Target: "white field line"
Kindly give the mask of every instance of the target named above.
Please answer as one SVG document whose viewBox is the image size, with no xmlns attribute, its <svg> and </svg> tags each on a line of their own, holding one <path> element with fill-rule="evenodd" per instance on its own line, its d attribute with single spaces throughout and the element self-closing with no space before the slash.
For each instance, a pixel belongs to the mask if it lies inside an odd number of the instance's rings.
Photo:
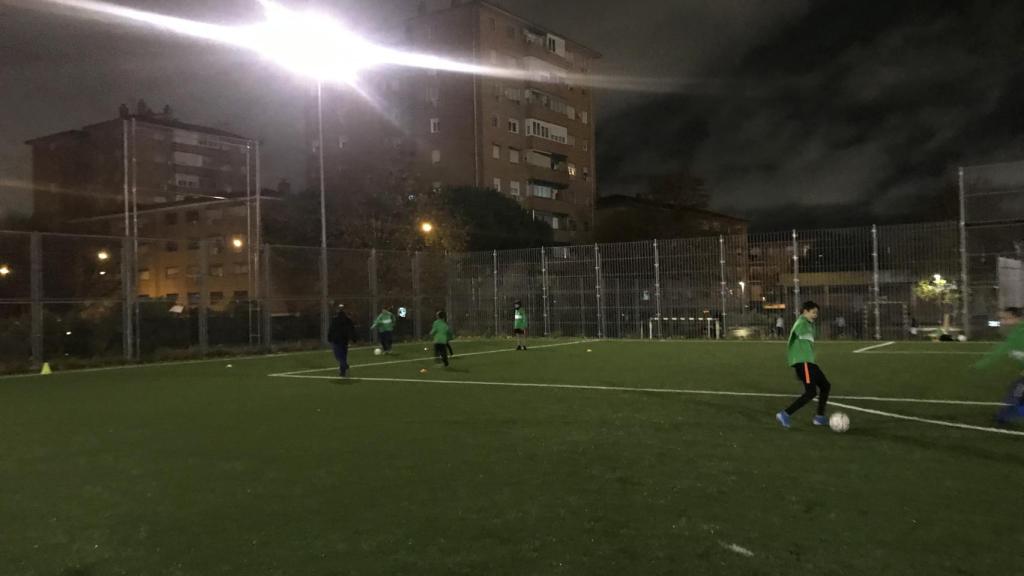
<svg viewBox="0 0 1024 576">
<path fill-rule="evenodd" d="M 325 353 L 324 349 L 276 353 L 239 356 L 224 356 L 212 358 L 176 361 L 138 363 L 89 368 L 84 368 L 53 371 L 50 377 L 62 374 L 72 374 L 109 371 L 116 370 L 174 366 L 221 362 L 229 363 L 237 361 L 268 359 L 304 354 Z M 0 380 L 44 376 L 38 373 L 0 375 Z M 373 347 L 358 347 L 349 350 L 365 350 Z"/>
<path fill-rule="evenodd" d="M 359 378 L 354 380 L 388 382 L 401 382 L 511 387 L 547 388 L 656 393 L 752 397 L 793 397 L 791 395 L 764 393 L 671 389 L 616 387 L 610 386 L 554 384 L 447 380 L 403 379 L 399 378 Z M 898 419 L 961 429 L 1024 437 L 1024 431 L 978 426 L 938 420 L 914 417 L 855 406 L 829 400 L 832 405 L 850 410 Z M 998 406 L 1003 404 L 950 400 L 894 399 L 888 401 L 920 402 L 959 405 L 987 405 Z M 276 375 L 282 377 L 316 379 L 330 379 L 345 380 L 334 376 L 288 375 Z M 836 397 L 842 399 L 855 399 L 858 397 Z M 866 400 L 875 399 L 871 397 L 860 397 Z"/>
<path fill-rule="evenodd" d="M 879 355 L 960 355 L 984 355 L 989 352 L 979 351 L 974 352 L 970 351 L 947 351 L 927 350 L 923 351 L 884 350 L 880 351 L 865 352 L 866 354 Z"/>
<path fill-rule="evenodd" d="M 895 341 L 889 341 L 883 343 L 865 347 L 853 351 L 854 354 L 862 353 L 895 344 Z"/>
<path fill-rule="evenodd" d="M 626 392 L 640 392 L 697 395 L 779 398 L 795 398 L 797 394 L 722 391 L 716 390 L 658 388 L 642 388 L 610 386 L 511 382 L 462 380 L 448 380 L 421 378 L 343 377 L 331 375 L 305 375 L 286 373 L 269 376 L 308 379 L 414 383 L 427 384 L 449 384 L 481 386 L 543 388 L 592 390 Z M 944 405 L 983 406 L 995 407 L 1005 406 L 1005 403 L 976 401 L 865 396 L 831 396 L 829 402 L 834 399 L 844 400 L 931 404 Z"/>
<path fill-rule="evenodd" d="M 361 368 L 429 361 L 435 360 L 433 356 L 416 357 L 417 358 L 370 363 L 350 366 L 350 368 Z M 300 377 L 299 375 L 332 370 L 338 370 L 337 366 L 331 367 L 311 369 L 271 374 L 270 377 Z M 457 354 L 455 358 L 513 352 L 516 350 L 509 348 L 503 348 L 501 349 Z M 531 350 L 576 345 L 591 341 L 588 340 L 574 341 L 561 343 L 543 345 L 530 347 Z M 335 375 L 328 378 L 338 378 Z"/>
<path fill-rule="evenodd" d="M 946 427 L 976 431 L 988 432 L 1013 436 L 1024 436 L 1024 431 L 1013 430 L 1000 428 L 977 426 L 953 422 L 923 418 L 911 416 L 865 408 L 842 403 L 831 403 L 835 406 L 855 411 L 902 420 L 924 423 Z"/>
</svg>

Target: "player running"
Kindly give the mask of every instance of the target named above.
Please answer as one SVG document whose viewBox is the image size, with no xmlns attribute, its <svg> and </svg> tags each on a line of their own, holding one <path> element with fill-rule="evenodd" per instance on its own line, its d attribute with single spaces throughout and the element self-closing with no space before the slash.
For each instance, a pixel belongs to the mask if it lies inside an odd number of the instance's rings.
<svg viewBox="0 0 1024 576">
<path fill-rule="evenodd" d="M 818 396 L 817 414 L 813 417 L 813 425 L 824 426 L 829 423 L 825 414 L 831 386 L 824 374 L 815 362 L 814 344 L 817 333 L 816 321 L 819 313 L 819 306 L 811 300 L 802 305 L 801 313 L 790 332 L 787 351 L 789 365 L 794 368 L 797 377 L 804 386 L 805 392 L 786 409 L 775 414 L 777 421 L 785 428 L 790 428 L 791 416 L 802 407 Z"/>
</svg>

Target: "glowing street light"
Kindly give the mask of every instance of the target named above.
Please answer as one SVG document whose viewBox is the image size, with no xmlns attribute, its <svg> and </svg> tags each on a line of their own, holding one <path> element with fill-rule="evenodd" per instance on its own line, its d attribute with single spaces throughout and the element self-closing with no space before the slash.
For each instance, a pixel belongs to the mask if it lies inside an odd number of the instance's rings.
<svg viewBox="0 0 1024 576">
<path fill-rule="evenodd" d="M 939 274 L 934 274 L 933 276 L 934 282 L 938 284 L 939 283 L 942 281 L 942 276 Z"/>
<path fill-rule="evenodd" d="M 11 275 L 11 270 L 9 266 L 5 264 L 4 265 L 0 265 L 0 277 L 7 277 L 10 273 Z"/>
<path fill-rule="evenodd" d="M 109 254 L 106 250 L 102 250 L 97 253 L 97 258 L 101 261 L 105 261 L 109 259 Z"/>
<path fill-rule="evenodd" d="M 242 248 L 244 244 L 243 240 L 239 237 L 236 237 L 232 239 L 232 246 L 237 249 L 238 249 Z"/>
<path fill-rule="evenodd" d="M 420 226 L 420 230 L 424 233 L 428 234 L 432 232 L 434 228 L 431 222 L 423 222 Z"/>
</svg>

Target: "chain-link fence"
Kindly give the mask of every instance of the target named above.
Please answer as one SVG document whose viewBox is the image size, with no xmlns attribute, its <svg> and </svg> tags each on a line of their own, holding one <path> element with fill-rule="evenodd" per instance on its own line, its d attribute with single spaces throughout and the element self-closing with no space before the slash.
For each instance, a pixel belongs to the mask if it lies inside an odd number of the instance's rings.
<svg viewBox="0 0 1024 576">
<path fill-rule="evenodd" d="M 511 332 L 514 301 L 522 301 L 533 335 L 597 338 L 785 338 L 802 300 L 815 300 L 821 307 L 821 337 L 835 339 L 904 339 L 942 332 L 955 334 L 962 328 L 963 308 L 986 321 L 996 315 L 989 291 L 975 290 L 980 301 L 966 303 L 922 289 L 961 277 L 960 228 L 955 221 L 923 224 L 805 231 L 457 254 L 340 249 L 327 249 L 325 274 L 319 247 L 263 246 L 250 252 L 243 236 L 163 239 L 0 232 L 0 359 L 4 371 L 23 370 L 45 362 L 70 364 L 142 360 L 208 354 L 218 351 L 320 345 L 324 336 L 324 313 L 343 303 L 364 340 L 371 338 L 370 324 L 383 307 L 390 307 L 398 317 L 395 337 L 402 341 L 424 337 L 438 309 L 445 309 L 457 335 L 496 336 Z M 988 249 L 970 252 L 974 285 L 999 281 L 997 271 L 986 277 L 978 273 L 992 256 Z M 1013 244 L 998 247 L 999 256 L 1015 255 Z M 322 282 L 327 281 L 328 302 L 322 300 Z"/>
<path fill-rule="evenodd" d="M 969 319 L 965 326 L 972 337 L 993 335 L 995 327 L 988 324 L 997 310 L 1010 306 L 1024 307 L 1024 187 L 1024 162 L 1003 163 L 960 168 L 960 191 L 962 242 L 965 251 L 961 276 L 970 297 L 963 300 L 963 314 Z"/>
</svg>

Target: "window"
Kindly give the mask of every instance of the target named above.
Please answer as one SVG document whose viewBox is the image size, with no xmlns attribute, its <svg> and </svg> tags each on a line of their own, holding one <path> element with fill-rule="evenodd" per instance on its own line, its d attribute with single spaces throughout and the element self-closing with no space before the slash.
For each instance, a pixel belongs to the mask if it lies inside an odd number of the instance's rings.
<svg viewBox="0 0 1024 576">
<path fill-rule="evenodd" d="M 508 87 L 504 89 L 504 96 L 509 100 L 518 103 L 522 102 L 523 92 L 521 88 Z"/>
<path fill-rule="evenodd" d="M 169 293 L 165 295 L 165 300 L 167 300 L 172 302 L 176 302 L 178 298 L 178 294 L 176 293 Z"/>
<path fill-rule="evenodd" d="M 493 189 L 499 192 L 501 192 L 502 188 L 501 187 L 501 179 L 497 177 L 493 179 Z"/>
<path fill-rule="evenodd" d="M 496 101 L 500 101 L 502 93 L 502 87 L 500 83 L 495 82 L 492 86 L 492 95 Z"/>
<path fill-rule="evenodd" d="M 433 164 L 437 164 L 440 163 L 441 159 L 441 151 L 436 149 L 431 152 L 431 160 Z"/>
<path fill-rule="evenodd" d="M 233 300 L 238 301 L 243 301 L 248 299 L 248 292 L 244 290 L 240 290 L 238 291 L 234 291 L 232 296 Z"/>
<path fill-rule="evenodd" d="M 536 120 L 528 119 L 526 126 L 526 132 L 528 136 L 534 136 L 546 139 L 563 144 L 570 144 L 567 128 L 558 125 Z"/>
<path fill-rule="evenodd" d="M 577 173 L 576 165 L 572 163 L 568 163 L 568 173 L 570 177 L 575 177 Z"/>
<path fill-rule="evenodd" d="M 225 249 L 225 240 L 223 236 L 211 236 L 208 240 L 209 251 L 211 255 L 218 255 L 223 253 Z"/>
<path fill-rule="evenodd" d="M 178 165 L 194 167 L 201 167 L 205 164 L 207 164 L 203 156 L 194 153 L 175 151 L 173 154 L 174 164 Z"/>
<path fill-rule="evenodd" d="M 427 87 L 427 101 L 436 107 L 439 103 L 439 87 L 435 85 Z"/>
<path fill-rule="evenodd" d="M 198 250 L 200 246 L 200 239 L 196 238 L 189 238 L 187 242 L 187 248 L 191 251 Z"/>
<path fill-rule="evenodd" d="M 186 267 L 186 276 L 189 278 L 198 278 L 200 275 L 200 267 L 195 265 L 191 265 Z"/>
<path fill-rule="evenodd" d="M 338 148 L 341 149 L 345 149 L 348 143 L 348 140 L 347 136 L 339 136 L 338 139 Z"/>
<path fill-rule="evenodd" d="M 440 122 L 439 118 L 431 118 L 429 123 L 430 129 L 430 133 L 435 134 L 440 132 Z"/>
<path fill-rule="evenodd" d="M 172 226 L 177 224 L 177 213 L 166 213 L 164 216 L 164 223 L 168 226 Z"/>
<path fill-rule="evenodd" d="M 224 298 L 224 293 L 220 291 L 214 291 L 210 293 L 210 303 L 220 303 Z"/>
<path fill-rule="evenodd" d="M 200 188 L 200 181 L 199 176 L 187 174 L 175 174 L 175 182 L 176 186 L 184 188 Z"/>
<path fill-rule="evenodd" d="M 589 120 L 589 116 L 587 111 L 582 111 L 580 114 L 580 118 L 582 123 L 584 124 L 588 124 Z"/>
<path fill-rule="evenodd" d="M 585 181 L 589 181 L 590 179 L 589 167 L 583 167 L 582 172 L 583 172 L 583 176 Z"/>
<path fill-rule="evenodd" d="M 167 267 L 165 270 L 165 277 L 169 279 L 174 278 L 180 276 L 180 267 Z"/>
<path fill-rule="evenodd" d="M 582 147 L 583 151 L 589 151 L 589 140 L 583 140 L 582 143 Z"/>
<path fill-rule="evenodd" d="M 520 196 L 520 181 L 510 181 L 509 185 L 510 193 L 514 196 Z"/>
<path fill-rule="evenodd" d="M 223 265 L 212 265 L 209 269 L 209 273 L 211 277 L 224 277 L 224 270 Z"/>
<path fill-rule="evenodd" d="M 491 124 L 492 128 L 498 128 L 499 124 L 499 118 L 497 114 L 493 114 L 491 117 Z"/>
<path fill-rule="evenodd" d="M 508 25 L 506 28 L 506 34 L 508 39 L 510 39 L 514 40 L 516 37 L 516 29 L 513 25 Z"/>
<path fill-rule="evenodd" d="M 236 262 L 233 267 L 233 271 L 235 275 L 245 275 L 249 273 L 249 266 L 247 262 Z"/>
<path fill-rule="evenodd" d="M 529 189 L 530 195 L 534 197 L 553 199 L 557 199 L 558 195 L 558 190 L 555 188 L 550 186 L 539 184 L 530 184 Z"/>
<path fill-rule="evenodd" d="M 177 241 L 167 241 L 166 246 L 166 251 L 169 252 L 177 252 L 178 250 L 178 245 Z"/>
<path fill-rule="evenodd" d="M 508 132 L 515 134 L 520 134 L 520 125 L 518 120 L 514 119 L 508 119 Z"/>
<path fill-rule="evenodd" d="M 223 211 L 220 209 L 212 209 L 206 211 L 206 218 L 207 224 L 212 225 L 219 225 L 221 220 L 223 216 Z"/>
<path fill-rule="evenodd" d="M 139 272 L 139 280 L 150 280 L 151 278 L 151 273 L 149 269 L 140 269 Z"/>
<path fill-rule="evenodd" d="M 500 146 L 495 144 L 496 145 L 492 145 L 492 158 L 496 159 L 500 159 L 501 157 L 501 148 Z"/>
<path fill-rule="evenodd" d="M 520 150 L 513 148 L 509 148 L 509 162 L 515 164 L 520 164 Z"/>
<path fill-rule="evenodd" d="M 189 292 L 187 295 L 189 305 L 198 305 L 200 302 L 200 292 Z"/>
<path fill-rule="evenodd" d="M 441 181 L 436 181 L 432 183 L 431 188 L 432 192 L 439 192 L 441 191 L 443 186 Z"/>
</svg>

